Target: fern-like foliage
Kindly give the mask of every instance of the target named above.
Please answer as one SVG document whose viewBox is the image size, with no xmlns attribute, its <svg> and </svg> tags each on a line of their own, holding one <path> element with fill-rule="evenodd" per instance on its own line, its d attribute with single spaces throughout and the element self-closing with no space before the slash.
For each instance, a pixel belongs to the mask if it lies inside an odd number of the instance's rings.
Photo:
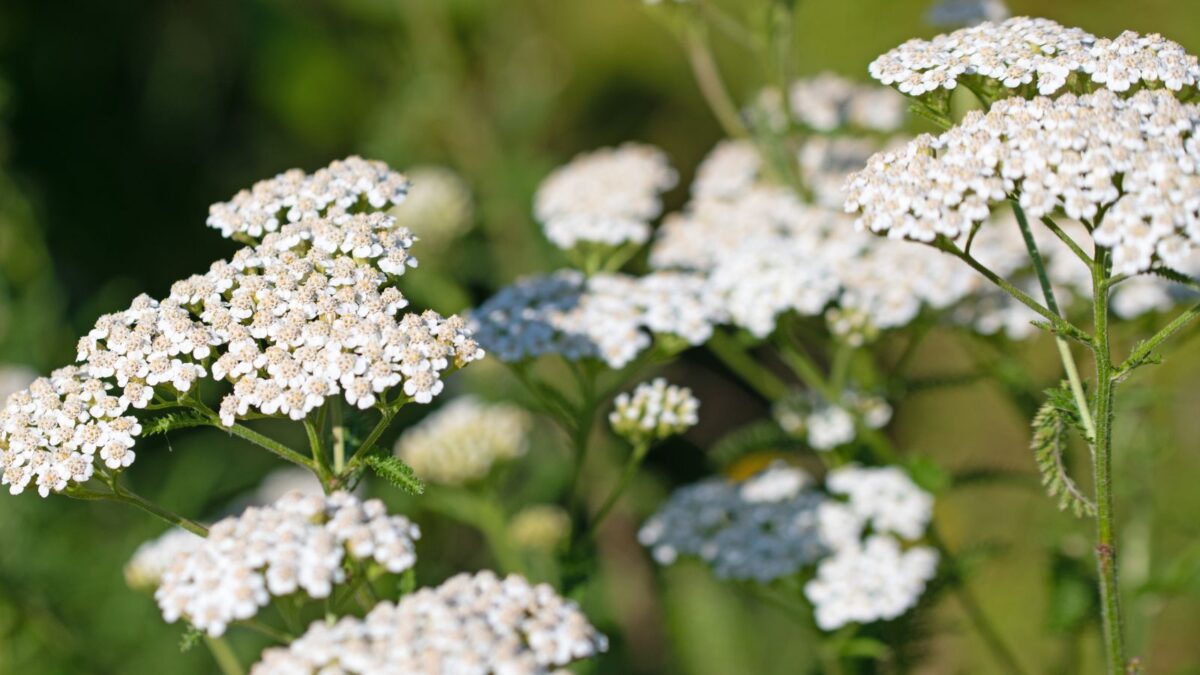
<svg viewBox="0 0 1200 675">
<path fill-rule="evenodd" d="M 1060 510 L 1070 509 L 1077 517 L 1092 516 L 1096 513 L 1095 505 L 1078 487 L 1068 474 L 1063 456 L 1067 434 L 1072 429 L 1086 437 L 1078 408 L 1068 387 L 1065 383 L 1059 387 L 1046 391 L 1046 400 L 1035 416 L 1032 424 L 1033 432 L 1031 445 L 1043 484 L 1051 497 L 1057 497 Z"/>
<path fill-rule="evenodd" d="M 162 435 L 175 430 L 209 425 L 213 422 L 209 417 L 196 411 L 186 410 L 164 415 L 151 419 L 143 423 L 142 437 L 148 437 Z"/>
<path fill-rule="evenodd" d="M 379 454 L 370 454 L 365 461 L 366 465 L 377 475 L 398 488 L 414 495 L 421 495 L 425 489 L 425 485 L 410 466 L 395 456 L 387 456 Z"/>
</svg>

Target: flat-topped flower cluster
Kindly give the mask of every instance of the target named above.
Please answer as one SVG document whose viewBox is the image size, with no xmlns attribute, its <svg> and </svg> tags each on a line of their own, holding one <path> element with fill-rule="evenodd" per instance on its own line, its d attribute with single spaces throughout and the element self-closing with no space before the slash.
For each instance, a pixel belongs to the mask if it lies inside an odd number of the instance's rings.
<svg viewBox="0 0 1200 675">
<path fill-rule="evenodd" d="M 487 571 L 473 575 L 459 574 L 435 588 L 423 588 L 395 602 L 380 602 L 363 618 L 347 617 L 331 624 L 319 620 L 289 646 L 268 649 L 251 671 L 252 675 L 290 675 L 337 672 L 358 675 L 386 675 L 397 673 L 517 673 L 535 675 L 557 672 L 574 661 L 594 656 L 607 649 L 607 639 L 595 630 L 574 603 L 563 599 L 547 584 L 534 585 L 516 575 L 501 579 Z"/>
<path fill-rule="evenodd" d="M 860 213 L 859 224 L 875 233 L 925 242 L 968 237 L 972 229 L 988 219 L 995 204 L 1013 197 L 1032 221 L 1060 213 L 1088 224 L 1095 243 L 1113 250 L 1113 271 L 1124 275 L 1146 271 L 1156 264 L 1184 266 L 1200 237 L 1200 147 L 1193 131 L 1200 120 L 1200 107 L 1181 103 L 1168 91 L 1142 91 L 1126 99 L 1104 90 L 1090 95 L 1029 99 L 1011 98 L 996 103 L 988 113 L 974 112 L 941 136 L 922 135 L 900 151 L 879 154 L 848 180 L 846 210 Z"/>
<path fill-rule="evenodd" d="M 164 300 L 139 295 L 127 310 L 101 317 L 78 345 L 79 367 L 62 369 L 9 398 L 0 413 L 0 462 L 4 483 L 15 494 L 34 481 L 43 496 L 91 478 L 96 458 L 115 471 L 134 461 L 133 440 L 142 428 L 127 412 L 183 397 L 203 378 L 229 382 L 232 390 L 222 400 L 218 417 L 226 427 L 249 415 L 286 416 L 299 421 L 335 394 L 361 409 L 378 404 L 397 388 L 408 399 L 426 404 L 443 389 L 442 375 L 484 356 L 460 317 L 400 312 L 408 303 L 397 287 L 400 276 L 417 263 L 409 252 L 415 238 L 387 215 L 352 211 L 386 206 L 403 199 L 405 179 L 382 164 L 351 158 L 308 176 L 293 170 L 213 208 L 214 222 L 255 242 L 203 273 L 175 283 Z"/>
</svg>

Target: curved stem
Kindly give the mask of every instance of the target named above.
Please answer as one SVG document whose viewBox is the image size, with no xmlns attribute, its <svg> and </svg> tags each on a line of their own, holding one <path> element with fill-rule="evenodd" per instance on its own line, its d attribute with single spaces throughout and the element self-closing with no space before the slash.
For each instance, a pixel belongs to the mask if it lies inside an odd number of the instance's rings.
<svg viewBox="0 0 1200 675">
<path fill-rule="evenodd" d="M 641 441 L 633 450 L 626 462 L 618 482 L 610 492 L 602 506 L 591 520 L 587 536 L 594 536 L 601 524 L 611 511 L 637 472 L 649 449 L 649 444 Z"/>
<path fill-rule="evenodd" d="M 1118 583 L 1117 543 L 1115 536 L 1115 517 L 1112 468 L 1112 436 L 1115 380 L 1109 345 L 1107 250 L 1099 249 L 1092 269 L 1095 340 L 1094 349 L 1097 386 L 1095 405 L 1096 436 L 1093 451 L 1097 536 L 1096 550 L 1102 612 L 1103 636 L 1109 674 L 1120 675 L 1125 672 L 1123 629 Z"/>
<path fill-rule="evenodd" d="M 145 511 L 173 525 L 180 527 L 200 536 L 207 537 L 208 533 L 208 528 L 192 520 L 177 514 L 123 487 L 114 480 L 112 486 L 113 490 L 112 499 L 132 505 Z"/>
<path fill-rule="evenodd" d="M 316 469 L 317 475 L 323 486 L 328 486 L 331 476 L 326 460 L 324 448 L 317 425 L 313 420 L 306 418 L 303 422 L 309 442 L 312 459 Z"/>
<path fill-rule="evenodd" d="M 685 28 L 685 45 L 692 70 L 698 86 L 710 108 L 727 135 L 734 138 L 747 138 L 749 134 L 740 117 L 737 107 L 725 86 L 715 61 L 703 25 L 691 24 Z"/>
<path fill-rule="evenodd" d="M 1152 337 L 1140 343 L 1129 356 L 1116 370 L 1115 376 L 1119 378 L 1125 375 L 1148 359 L 1154 350 L 1175 333 L 1200 315 L 1200 305 L 1194 305 L 1173 320 Z"/>
<path fill-rule="evenodd" d="M 233 651 L 227 642 L 222 638 L 205 635 L 204 640 L 218 667 L 223 675 L 243 675 L 245 672 Z"/>
<path fill-rule="evenodd" d="M 710 351 L 728 368 L 761 396 L 769 401 L 777 401 L 787 395 L 788 387 L 781 379 L 751 356 L 728 334 L 716 329 L 706 345 Z"/>
<path fill-rule="evenodd" d="M 241 626 L 260 634 L 272 640 L 281 644 L 287 644 L 294 640 L 293 636 L 285 632 L 281 631 L 254 619 L 236 621 L 234 625 Z"/>
<path fill-rule="evenodd" d="M 381 418 L 350 459 L 345 469 L 339 473 L 339 479 L 343 478 L 360 463 L 390 425 L 401 406 L 397 405 L 381 407 Z"/>
<path fill-rule="evenodd" d="M 1058 317 L 1062 315 L 1056 300 L 1052 286 L 1045 268 L 1043 260 L 1034 238 L 1025 213 L 1019 203 L 1014 199 L 1011 204 L 1042 291 L 1048 310 Z M 1075 361 L 1066 340 L 1062 335 L 1056 334 L 1055 339 L 1057 347 L 1081 421 L 1090 440 L 1095 438 L 1095 427 L 1089 411 L 1089 405 Z"/>
</svg>

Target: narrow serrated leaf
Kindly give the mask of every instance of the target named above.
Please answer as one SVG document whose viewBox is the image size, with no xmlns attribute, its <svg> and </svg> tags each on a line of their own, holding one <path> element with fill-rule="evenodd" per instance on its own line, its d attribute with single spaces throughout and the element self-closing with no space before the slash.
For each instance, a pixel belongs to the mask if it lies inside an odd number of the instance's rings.
<svg viewBox="0 0 1200 675">
<path fill-rule="evenodd" d="M 1057 498 L 1060 510 L 1069 510 L 1078 517 L 1095 515 L 1095 506 L 1082 492 L 1070 477 L 1065 465 L 1063 456 L 1065 436 L 1070 427 L 1083 433 L 1080 415 L 1072 395 L 1065 383 L 1062 387 L 1046 390 L 1046 400 L 1035 416 L 1032 425 L 1033 431 L 1031 446 L 1043 485 L 1050 496 Z"/>
<path fill-rule="evenodd" d="M 425 488 L 424 484 L 411 467 L 397 457 L 372 454 L 366 458 L 365 463 L 377 475 L 398 488 L 416 496 L 424 493 Z"/>
<path fill-rule="evenodd" d="M 204 414 L 194 411 L 188 410 L 168 414 L 153 418 L 143 423 L 142 437 L 150 437 L 181 429 L 211 425 L 211 419 Z"/>
</svg>

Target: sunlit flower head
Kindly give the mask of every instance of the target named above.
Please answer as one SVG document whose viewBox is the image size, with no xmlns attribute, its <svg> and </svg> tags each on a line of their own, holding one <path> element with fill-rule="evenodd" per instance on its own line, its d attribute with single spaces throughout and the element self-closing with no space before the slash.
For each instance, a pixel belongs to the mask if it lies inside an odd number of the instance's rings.
<svg viewBox="0 0 1200 675">
<path fill-rule="evenodd" d="M 614 408 L 609 415 L 609 422 L 614 432 L 631 443 L 637 445 L 659 441 L 674 435 L 682 434 L 698 423 L 699 401 L 688 388 L 670 384 L 663 378 L 657 378 L 653 381 L 640 384 L 630 393 L 626 392 L 618 395 L 614 402 Z"/>
<path fill-rule="evenodd" d="M 501 579 L 491 572 L 456 575 L 437 587 L 418 590 L 396 602 L 379 602 L 364 618 L 346 617 L 335 623 L 318 621 L 289 646 L 268 649 L 251 671 L 251 675 L 304 675 L 333 672 L 360 675 L 387 675 L 398 673 L 512 673 L 548 675 L 576 661 L 595 656 L 607 649 L 607 639 L 595 629 L 574 603 L 563 599 L 548 584 L 533 585 L 516 575 Z"/>
</svg>

